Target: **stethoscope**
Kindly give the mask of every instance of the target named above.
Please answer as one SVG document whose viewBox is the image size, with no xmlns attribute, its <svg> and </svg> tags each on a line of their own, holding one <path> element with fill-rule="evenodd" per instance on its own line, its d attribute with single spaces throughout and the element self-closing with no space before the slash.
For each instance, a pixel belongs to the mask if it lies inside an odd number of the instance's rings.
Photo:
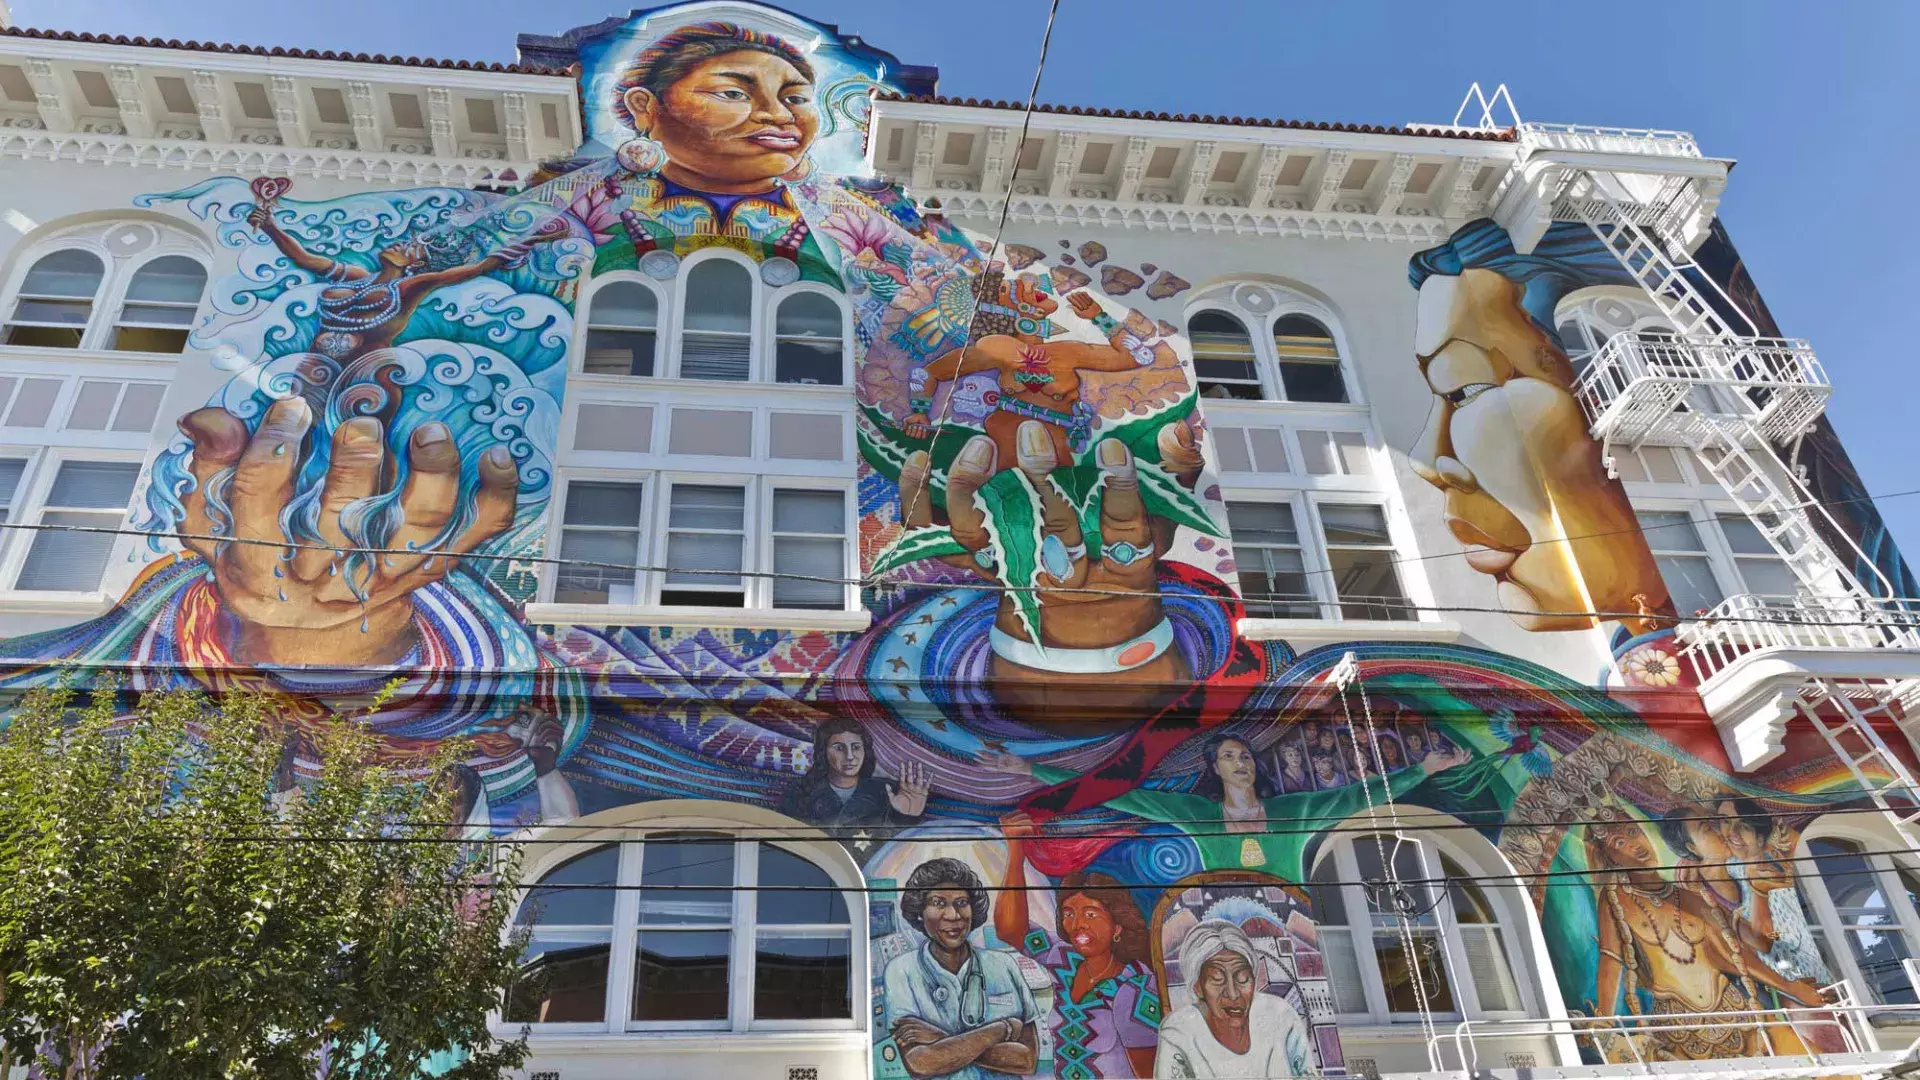
<svg viewBox="0 0 1920 1080">
<path fill-rule="evenodd" d="M 986 1023 L 987 1004 L 986 983 L 982 967 L 971 954 L 960 977 L 960 1019 L 963 1026 L 971 1030 Z M 951 993 L 945 985 L 937 985 L 932 988 L 932 996 L 937 1003 L 945 1005 Z"/>
</svg>

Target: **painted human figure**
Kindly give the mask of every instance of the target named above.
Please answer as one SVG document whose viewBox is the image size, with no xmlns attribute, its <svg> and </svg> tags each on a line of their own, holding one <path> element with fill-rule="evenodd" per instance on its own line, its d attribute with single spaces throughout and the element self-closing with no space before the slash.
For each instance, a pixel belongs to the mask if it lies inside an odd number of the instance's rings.
<svg viewBox="0 0 1920 1080">
<path fill-rule="evenodd" d="M 823 721 L 814 731 L 812 760 L 806 773 L 782 798 L 780 810 L 790 816 L 819 825 L 852 827 L 901 826 L 916 824 L 924 813 L 929 790 L 926 767 L 918 762 L 907 762 L 897 783 L 878 777 L 870 740 L 864 725 L 850 717 L 836 716 Z"/>
<path fill-rule="evenodd" d="M 1205 870 L 1257 868 L 1291 882 L 1306 881 L 1304 854 L 1316 837 L 1310 830 L 1273 830 L 1269 822 L 1340 820 L 1393 796 L 1400 797 L 1431 775 L 1469 760 L 1467 754 L 1431 754 L 1418 766 L 1402 769 L 1382 779 L 1377 777 L 1323 791 L 1276 794 L 1249 743 L 1237 736 L 1221 735 L 1209 740 L 1206 749 L 1207 768 L 1194 794 L 1139 787 L 1104 802 L 1106 806 L 1151 821 L 1166 823 L 1190 835 L 1199 850 Z M 1073 774 L 1047 765 L 1031 763 L 1016 755 L 990 750 L 978 755 L 982 764 L 1001 771 L 1027 775 L 1050 785 L 1073 779 Z"/>
<path fill-rule="evenodd" d="M 1312 786 L 1306 763 L 1306 753 L 1302 745 L 1290 739 L 1282 743 L 1279 750 L 1280 757 L 1279 782 L 1283 790 L 1290 792 L 1306 790 Z"/>
<path fill-rule="evenodd" d="M 1500 604 L 1522 628 L 1539 631 L 1584 629 L 1606 620 L 1585 613 L 1670 612 L 1667 590 L 1622 486 L 1609 477 L 1574 390 L 1574 369 L 1551 329 L 1551 304 L 1587 267 L 1547 255 L 1547 240 L 1531 255 L 1517 255 L 1500 226 L 1484 220 L 1464 227 L 1446 246 L 1414 256 L 1414 279 L 1419 292 L 1414 359 L 1434 398 L 1433 411 L 1410 456 L 1414 471 L 1444 494 L 1446 525 L 1462 545 L 1469 567 L 1496 580 Z M 1618 620 L 1637 634 L 1659 627 L 1657 618 L 1629 617 Z M 1568 244 L 1592 241 L 1578 226 Z"/>
<path fill-rule="evenodd" d="M 916 1080 L 987 1080 L 995 1074 L 1025 1075 L 1035 1070 L 1038 1061 L 1037 1008 L 1012 953 L 975 947 L 969 939 L 987 921 L 988 894 L 978 874 L 955 858 L 934 858 L 918 866 L 906 879 L 899 904 L 902 919 L 927 939 L 920 948 L 890 960 L 883 974 L 885 1019 L 907 1073 Z"/>
<path fill-rule="evenodd" d="M 1067 875 L 1055 889 L 1056 928 L 1031 921 L 1025 873 L 1026 842 L 1039 831 L 1029 816 L 1018 812 L 1001 818 L 1008 854 L 1006 877 L 994 905 L 994 926 L 1001 941 L 1016 942 L 1056 979 L 1056 995 L 1051 1020 L 1057 1074 L 1095 1079 L 1150 1075 L 1163 1003 L 1150 964 L 1150 939 L 1145 920 L 1126 889 L 1106 874 L 1080 872 Z"/>
<path fill-rule="evenodd" d="M 1646 828 L 1636 820 L 1618 817 L 1585 826 L 1589 868 L 1596 872 L 1599 964 L 1590 1015 L 1612 1015 L 1618 1008 L 1638 1015 L 1644 1011 L 1639 992 L 1644 991 L 1653 1017 L 1674 1016 L 1669 1026 L 1656 1020 L 1633 1028 L 1647 1058 L 1655 1060 L 1692 1060 L 1752 1056 L 1764 1052 L 1768 1041 L 1774 1054 L 1805 1053 L 1804 1043 L 1789 1027 L 1768 1027 L 1765 1039 L 1758 1028 L 1731 1025 L 1702 1029 L 1687 1018 L 1700 1013 L 1748 1011 L 1768 1006 L 1755 995 L 1754 985 L 1771 989 L 1789 1006 L 1817 1007 L 1823 1003 L 1818 988 L 1806 981 L 1785 979 L 1734 933 L 1707 900 L 1661 875 L 1657 853 Z M 1596 1031 L 1610 1031 L 1604 1022 L 1594 1025 Z"/>
<path fill-rule="evenodd" d="M 1266 992 L 1263 960 L 1248 935 L 1235 922 L 1210 918 L 1191 928 L 1178 950 L 1180 971 L 1192 992 L 1193 1002 L 1174 1011 L 1160 1029 L 1160 1042 L 1153 1076 L 1170 1080 L 1267 1080 L 1278 1077 L 1303 1077 L 1313 1074 L 1308 1027 L 1298 1011 L 1282 997 Z"/>
</svg>

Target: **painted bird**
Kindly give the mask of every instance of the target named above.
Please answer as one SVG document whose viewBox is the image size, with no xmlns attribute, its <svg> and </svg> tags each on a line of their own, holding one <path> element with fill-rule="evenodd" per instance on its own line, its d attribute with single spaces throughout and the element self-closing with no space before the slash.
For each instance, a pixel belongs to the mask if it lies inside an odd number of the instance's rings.
<svg viewBox="0 0 1920 1080">
<path fill-rule="evenodd" d="M 1552 775 L 1553 763 L 1544 741 L 1543 728 L 1537 723 L 1530 723 L 1522 730 L 1515 720 L 1512 712 L 1503 710 L 1488 715 L 1488 731 L 1508 743 L 1499 753 L 1502 758 L 1516 760 L 1531 776 L 1542 777 Z"/>
</svg>

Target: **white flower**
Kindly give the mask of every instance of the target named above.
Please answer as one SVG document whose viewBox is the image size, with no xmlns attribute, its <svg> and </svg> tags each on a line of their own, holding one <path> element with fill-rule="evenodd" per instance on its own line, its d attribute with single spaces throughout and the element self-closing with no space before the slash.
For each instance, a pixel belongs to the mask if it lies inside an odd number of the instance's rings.
<svg viewBox="0 0 1920 1080">
<path fill-rule="evenodd" d="M 1629 680 L 1655 687 L 1673 686 L 1679 681 L 1680 667 L 1676 658 L 1657 646 L 1649 644 L 1641 646 L 1629 652 L 1621 661 L 1622 670 Z"/>
</svg>

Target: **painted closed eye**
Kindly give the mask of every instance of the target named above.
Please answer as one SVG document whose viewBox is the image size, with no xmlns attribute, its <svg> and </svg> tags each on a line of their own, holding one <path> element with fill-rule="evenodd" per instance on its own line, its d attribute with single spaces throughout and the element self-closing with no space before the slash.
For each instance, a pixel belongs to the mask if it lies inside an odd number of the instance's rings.
<svg viewBox="0 0 1920 1080">
<path fill-rule="evenodd" d="M 1495 384 L 1489 383 L 1470 383 L 1441 395 L 1444 400 L 1456 407 L 1463 405 L 1487 391 L 1495 388 Z"/>
</svg>

